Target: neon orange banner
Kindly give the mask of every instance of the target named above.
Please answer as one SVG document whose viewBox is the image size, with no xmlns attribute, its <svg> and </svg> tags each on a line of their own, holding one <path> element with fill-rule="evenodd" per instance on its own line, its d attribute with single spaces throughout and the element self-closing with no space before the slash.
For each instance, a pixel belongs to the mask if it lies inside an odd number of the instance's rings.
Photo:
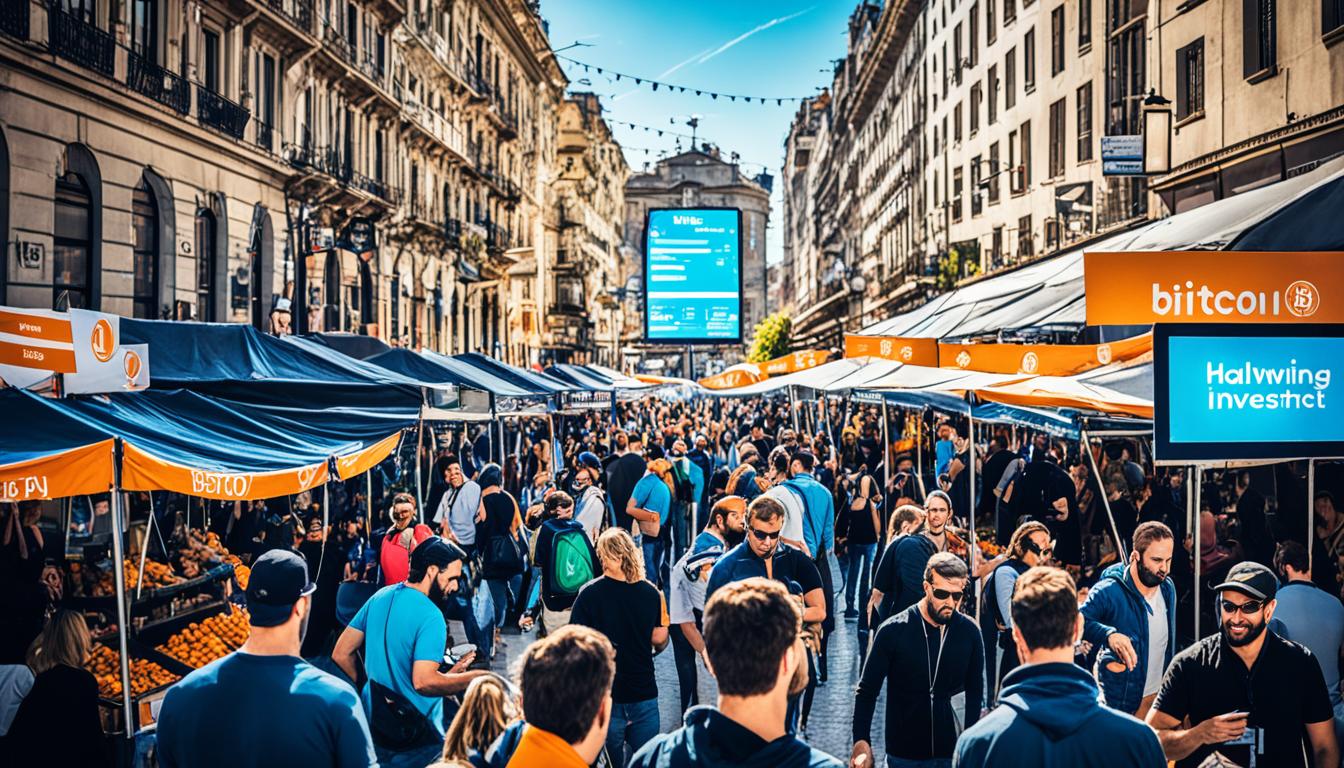
<svg viewBox="0 0 1344 768">
<path fill-rule="evenodd" d="M 399 446 L 402 435 L 400 431 L 362 450 L 342 457 L 338 457 L 336 461 L 338 474 L 340 479 L 349 479 L 357 476 L 367 471 L 382 461 Z"/>
<path fill-rule="evenodd" d="M 40 340 L 72 344 L 72 333 L 70 319 L 54 318 L 41 314 L 8 309 L 0 309 L 0 333 Z"/>
<path fill-rule="evenodd" d="M 1150 333 L 1114 342 L 1092 345 L 1019 344 L 1001 343 L 975 344 L 938 344 L 941 367 L 992 373 L 1021 373 L 1039 375 L 1065 376 L 1083 372 L 1114 362 L 1128 361 L 1152 351 L 1152 335 Z"/>
<path fill-rule="evenodd" d="M 279 471 L 258 473 L 232 473 L 195 469 L 160 460 L 128 443 L 123 443 L 122 488 L 133 491 L 170 490 L 193 496 L 221 500 L 245 500 L 262 499 L 295 494 L 322 485 L 328 481 L 329 473 L 326 462 Z"/>
<path fill-rule="evenodd" d="M 764 378 L 739 368 L 738 369 L 728 370 L 716 375 L 700 379 L 698 383 L 705 388 L 717 390 L 737 388 L 760 381 Z"/>
<path fill-rule="evenodd" d="M 55 348 L 0 340 L 0 364 L 66 374 L 76 372 L 75 354 L 72 348 Z"/>
<path fill-rule="evenodd" d="M 1085 252 L 1084 258 L 1087 325 L 1123 325 L 1167 322 L 1212 323 L 1344 323 L 1344 270 L 1340 266 L 1344 252 L 1277 252 L 1185 251 L 1177 252 Z"/>
<path fill-rule="evenodd" d="M 939 345 L 937 339 L 912 337 L 851 335 L 846 334 L 844 357 L 878 357 L 913 365 L 937 367 L 939 363 Z"/>
<path fill-rule="evenodd" d="M 0 499 L 19 501 L 30 499 L 46 499 L 105 492 L 110 490 L 114 481 L 113 440 L 109 439 L 91 445 L 36 459 L 0 466 Z"/>
<path fill-rule="evenodd" d="M 792 353 L 757 365 L 762 374 L 769 376 L 775 376 L 812 368 L 827 362 L 830 356 L 829 351 L 815 350 L 806 350 Z"/>
</svg>

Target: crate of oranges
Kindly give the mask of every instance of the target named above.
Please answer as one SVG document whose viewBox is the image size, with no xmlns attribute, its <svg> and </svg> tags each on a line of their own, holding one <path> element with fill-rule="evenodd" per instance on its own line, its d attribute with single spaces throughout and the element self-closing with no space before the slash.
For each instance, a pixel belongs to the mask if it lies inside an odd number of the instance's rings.
<svg viewBox="0 0 1344 768">
<path fill-rule="evenodd" d="M 94 675 L 99 687 L 100 697 L 107 699 L 119 699 L 122 694 L 122 688 L 120 666 L 120 653 L 102 644 L 95 644 L 85 667 Z M 172 684 L 179 680 L 180 676 L 154 661 L 144 658 L 132 657 L 130 664 L 131 694 L 136 697 Z"/>
<path fill-rule="evenodd" d="M 250 633 L 246 610 L 236 609 L 230 614 L 217 614 L 198 622 L 192 622 L 157 647 L 159 651 L 180 662 L 194 668 L 200 668 L 240 647 L 247 639 Z"/>
</svg>

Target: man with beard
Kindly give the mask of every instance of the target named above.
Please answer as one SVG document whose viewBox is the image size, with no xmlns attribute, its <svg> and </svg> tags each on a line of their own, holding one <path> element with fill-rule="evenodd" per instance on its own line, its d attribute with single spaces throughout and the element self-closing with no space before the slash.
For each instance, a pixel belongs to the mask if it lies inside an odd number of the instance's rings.
<svg viewBox="0 0 1344 768">
<path fill-rule="evenodd" d="M 378 761 L 385 768 L 422 767 L 441 755 L 445 729 L 443 696 L 463 692 L 475 677 L 489 673 L 484 670 L 466 671 L 475 657 L 474 652 L 466 654 L 447 672 L 439 672 L 447 643 L 447 627 L 441 608 L 447 597 L 458 589 L 465 553 L 458 546 L 435 535 L 424 541 L 411 554 L 407 581 L 381 588 L 359 611 L 337 641 L 331 658 L 352 681 L 365 680 L 362 690 L 365 711 L 369 714 Z M 380 718 L 391 714 L 385 703 L 394 694 L 410 705 L 421 720 L 415 729 L 403 721 L 401 730 L 419 731 L 407 736 L 387 729 Z M 356 654 L 363 648 L 362 666 Z"/>
<path fill-rule="evenodd" d="M 632 757 L 631 768 L 662 768 L 666 766 L 761 768 L 840 768 L 840 763 L 788 733 L 786 723 L 789 701 L 806 681 L 806 653 L 801 641 L 802 617 L 796 603 L 782 585 L 766 579 L 754 578 L 723 587 L 705 609 L 705 656 L 718 681 L 718 707 L 698 706 L 685 713 L 684 727 L 655 738 Z"/>
<path fill-rule="evenodd" d="M 1096 672 L 1107 704 L 1116 710 L 1141 717 L 1147 712 L 1162 683 L 1162 673 L 1175 654 L 1176 590 L 1170 578 L 1174 541 L 1172 531 L 1160 522 L 1145 522 L 1135 530 L 1129 564 L 1114 564 L 1106 569 L 1080 609 L 1085 619 L 1084 639 L 1099 650 Z"/>
<path fill-rule="evenodd" d="M 750 442 L 756 449 L 760 456 L 768 456 L 775 445 L 774 441 L 767 436 L 765 432 L 766 422 L 764 418 L 757 418 L 752 425 L 750 436 Z"/>
<path fill-rule="evenodd" d="M 267 763 L 301 768 L 373 766 L 378 764 L 364 709 L 357 694 L 347 683 L 308 664 L 299 656 L 315 589 L 302 558 L 287 550 L 274 550 L 261 556 L 253 565 L 246 595 L 251 631 L 242 648 L 189 674 L 166 692 L 158 720 L 158 761 L 166 768 L 231 766 Z M 219 738 L 220 733 L 247 735 L 243 738 Z"/>
<path fill-rule="evenodd" d="M 1267 627 L 1274 614 L 1278 584 L 1271 570 L 1250 560 L 1232 567 L 1225 582 L 1216 587 L 1221 617 L 1220 632 L 1198 642 L 1177 655 L 1167 671 L 1155 703 L 1145 719 L 1157 732 L 1167 758 L 1176 761 L 1177 768 L 1195 768 L 1216 752 L 1241 765 L 1257 764 L 1279 768 L 1336 768 L 1341 763 L 1329 699 L 1318 661 L 1304 646 L 1285 640 Z"/>
<path fill-rule="evenodd" d="M 886 766 L 949 766 L 961 728 L 969 728 L 980 717 L 983 700 L 983 644 L 976 623 L 957 610 L 964 598 L 969 574 L 964 560 L 946 551 L 930 557 L 923 573 L 924 598 L 883 623 L 876 634 L 856 692 L 850 766 L 874 766 L 870 737 L 873 714 L 884 680 L 887 686 L 885 734 Z M 960 729 L 952 698 L 964 693 L 964 706 Z"/>
<path fill-rule="evenodd" d="M 927 495 L 925 528 L 917 534 L 900 537 L 891 541 L 880 559 L 877 571 L 873 579 L 869 601 L 870 610 L 876 605 L 880 621 L 899 613 L 917 602 L 923 592 L 922 576 L 931 557 L 947 549 L 947 526 L 951 513 L 951 500 L 943 491 L 933 491 Z"/>
</svg>

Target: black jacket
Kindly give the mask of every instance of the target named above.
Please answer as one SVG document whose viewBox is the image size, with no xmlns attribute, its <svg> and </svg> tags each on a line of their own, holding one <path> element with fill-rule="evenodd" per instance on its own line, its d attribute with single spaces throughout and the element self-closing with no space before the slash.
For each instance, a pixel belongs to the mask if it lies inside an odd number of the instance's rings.
<svg viewBox="0 0 1344 768">
<path fill-rule="evenodd" d="M 636 753 L 629 764 L 629 768 L 715 768 L 719 767 L 762 768 L 840 768 L 842 763 L 789 734 L 768 742 L 710 706 L 697 706 L 686 711 L 683 728 L 657 736 Z"/>
</svg>

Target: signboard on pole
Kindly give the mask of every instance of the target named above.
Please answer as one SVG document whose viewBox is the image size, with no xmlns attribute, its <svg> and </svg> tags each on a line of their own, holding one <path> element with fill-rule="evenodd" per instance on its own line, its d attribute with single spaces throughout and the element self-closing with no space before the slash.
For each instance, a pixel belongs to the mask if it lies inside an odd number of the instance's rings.
<svg viewBox="0 0 1344 768">
<path fill-rule="evenodd" d="M 1170 322 L 1199 323 L 1344 323 L 1344 269 L 1339 268 L 1344 252 L 1161 251 L 1157 252 L 1087 252 L 1083 255 L 1087 325 L 1141 325 Z"/>
<path fill-rule="evenodd" d="M 698 208 L 694 209 L 650 209 L 646 219 L 644 259 L 645 341 L 651 343 L 700 344 L 740 343 L 742 339 L 741 313 L 743 282 L 741 259 L 741 210 L 729 208 Z"/>
<path fill-rule="evenodd" d="M 1131 135 L 1103 136 L 1100 140 L 1103 175 L 1132 176 L 1144 176 L 1144 154 L 1143 135 Z"/>
<path fill-rule="evenodd" d="M 1279 325 L 1234 326 L 1199 324 L 1162 324 L 1154 329 L 1155 458 L 1164 463 L 1178 463 L 1344 456 L 1344 398 L 1333 385 L 1344 376 L 1344 325 L 1306 325 L 1289 328 Z"/>
</svg>

